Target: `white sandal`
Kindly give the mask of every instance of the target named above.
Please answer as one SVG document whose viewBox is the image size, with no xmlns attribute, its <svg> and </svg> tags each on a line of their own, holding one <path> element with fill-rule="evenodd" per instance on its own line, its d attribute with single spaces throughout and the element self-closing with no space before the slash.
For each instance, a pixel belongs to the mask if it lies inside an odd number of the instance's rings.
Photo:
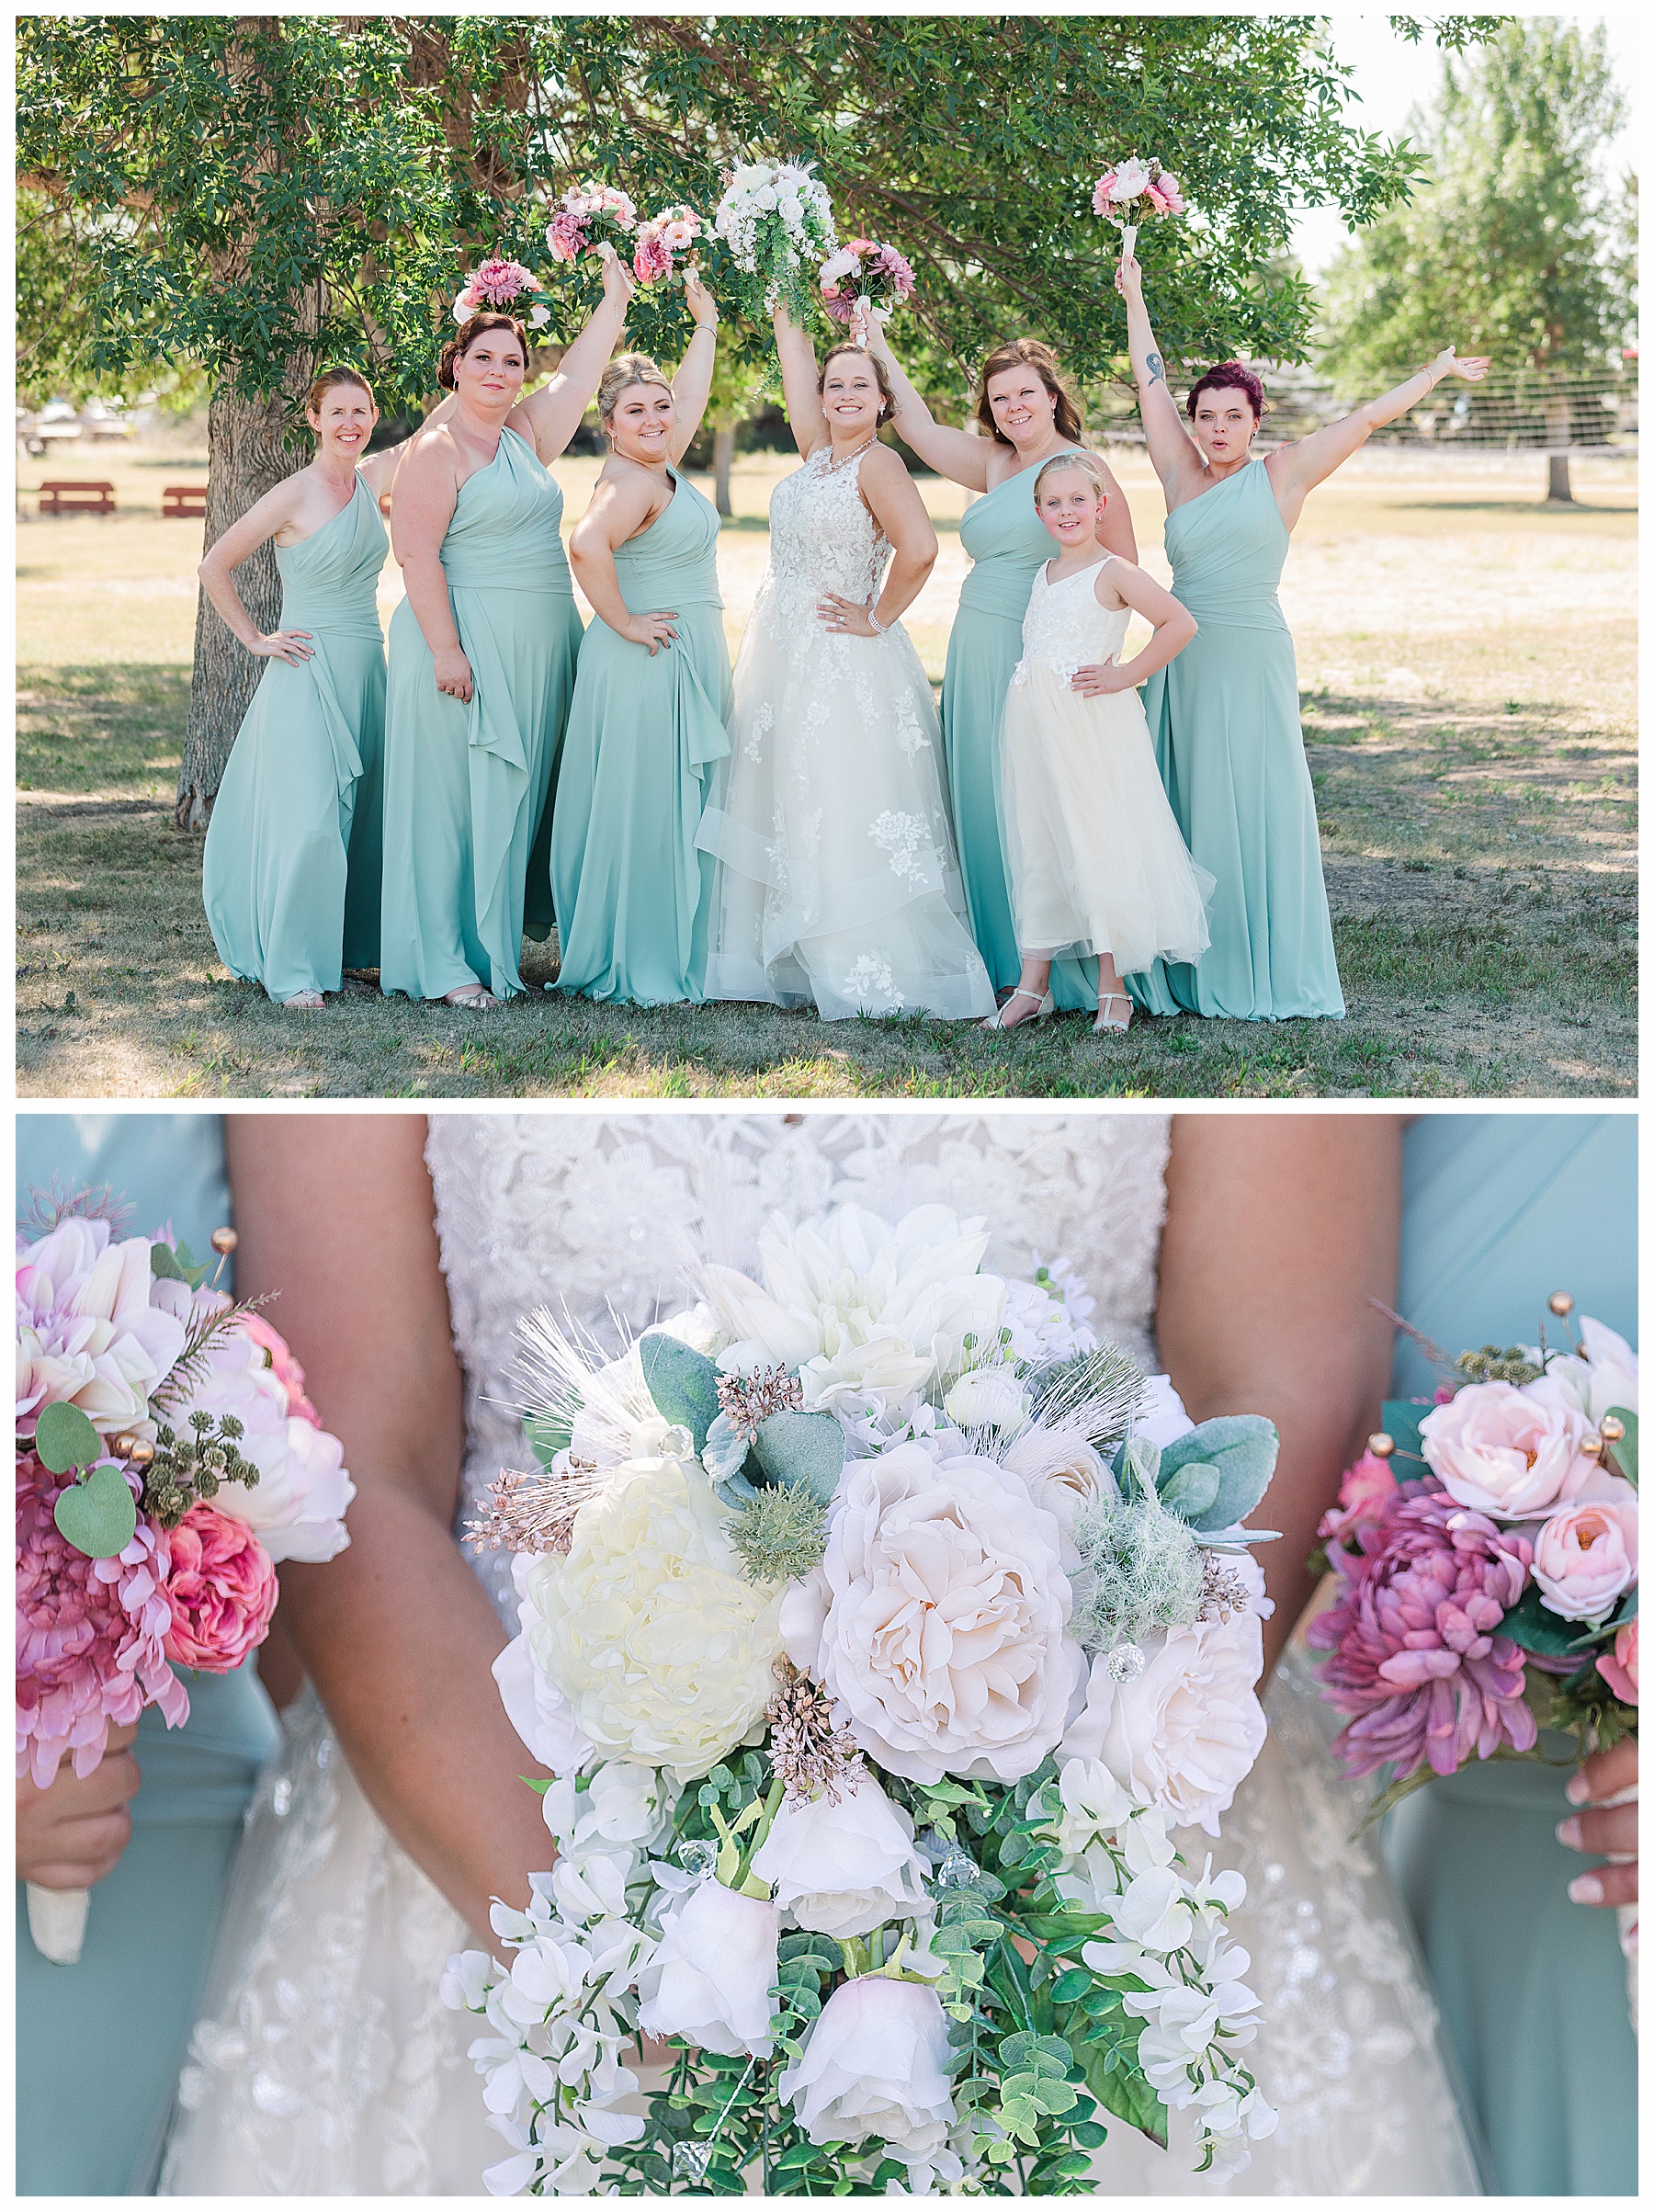
<svg viewBox="0 0 1654 2212">
<path fill-rule="evenodd" d="M 1133 1011 L 1132 1003 L 1128 995 L 1122 993 L 1105 993 L 1100 995 L 1097 1016 L 1093 1026 L 1095 1033 L 1126 1031 L 1131 1025 Z M 1106 1015 L 1106 1008 L 1114 1003 L 1122 1004 L 1127 1010 L 1124 1020 L 1114 1019 Z"/>
<path fill-rule="evenodd" d="M 980 1023 L 981 1029 L 997 1031 L 1026 1026 L 1025 1020 L 1006 1025 L 1002 1017 L 1018 996 L 1036 1004 L 1036 1013 L 1025 1019 L 1037 1022 L 1050 1017 L 1055 1012 L 1054 997 L 1049 991 L 1039 996 L 1019 985 L 1014 989 L 1003 1006 L 997 1009 L 993 1015 Z"/>
</svg>

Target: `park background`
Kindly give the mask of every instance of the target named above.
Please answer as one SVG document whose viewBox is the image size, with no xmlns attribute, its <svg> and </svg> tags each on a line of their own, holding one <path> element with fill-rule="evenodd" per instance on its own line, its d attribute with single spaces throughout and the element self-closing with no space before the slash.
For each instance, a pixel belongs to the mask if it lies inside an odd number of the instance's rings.
<svg viewBox="0 0 1654 2212">
<path fill-rule="evenodd" d="M 1390 383 L 1449 336 L 1499 362 L 1471 416 L 1439 406 L 1376 441 L 1309 501 L 1284 577 L 1349 1019 L 1342 1024 L 1146 1023 L 1105 1042 L 1077 1020 L 1002 1038 L 925 1020 L 836 1024 L 736 1005 L 647 1013 L 532 995 L 486 1020 L 381 997 L 365 983 L 300 1021 L 219 968 L 198 901 L 200 824 L 256 666 L 197 609 L 199 525 L 160 517 L 164 486 L 207 482 L 210 391 L 215 479 L 210 534 L 247 504 L 248 454 L 291 401 L 246 402 L 226 371 L 247 334 L 188 292 L 132 301 L 132 267 L 184 258 L 176 234 L 72 300 L 66 274 L 112 175 L 30 168 L 28 55 L 23 56 L 20 433 L 47 450 L 19 455 L 18 1088 L 54 1095 L 1559 1095 L 1634 1091 L 1636 370 L 1625 140 L 1628 38 L 1586 19 L 1334 18 L 1329 52 L 1299 44 L 1300 136 L 1257 119 L 1268 51 L 1207 18 L 1101 19 L 1083 33 L 1105 42 L 1141 31 L 1142 99 L 1153 112 L 1155 55 L 1252 126 L 1252 178 L 1208 177 L 1220 276 L 1144 234 L 1150 306 L 1174 368 L 1231 351 L 1270 364 L 1266 444 Z M 1052 336 L 1081 374 L 1089 418 L 1129 497 L 1146 567 L 1163 579 L 1162 508 L 1092 268 L 1047 275 L 1040 309 L 1006 312 L 1016 267 L 995 271 L 940 329 L 899 322 L 892 339 L 951 420 L 964 409 L 969 344 L 1016 327 Z M 718 398 L 726 525 L 719 557 L 732 652 L 765 566 L 769 491 L 796 459 L 739 330 Z M 957 532 L 967 494 L 921 474 L 943 551 L 907 626 L 937 684 L 965 562 Z M 97 100 L 83 72 L 109 61 L 45 18 L 35 95 Z M 46 519 L 29 492 L 65 476 L 111 482 L 114 516 Z M 922 62 L 935 18 L 878 19 L 877 66 Z M 1355 147 L 1313 121 L 1316 80 L 1360 91 Z M 591 436 L 556 467 L 572 523 L 599 467 Z M 417 367 L 387 410 L 417 419 Z M 283 473 L 298 455 L 265 434 L 263 465 Z M 549 979 L 555 952 L 530 947 L 525 978 Z M 496 41 L 515 19 L 450 19 Z M 1192 164 L 1150 136 L 1200 204 Z M 54 397 L 79 440 L 45 438 Z M 392 562 L 380 584 L 386 619 L 402 593 Z M 437 335 L 434 317 L 403 338 L 404 357 Z M 201 222 L 194 205 L 171 209 L 176 232 Z M 1326 207 L 1297 199 L 1319 175 Z M 880 210 L 878 233 L 913 243 Z M 1351 240 L 1350 206 L 1374 216 Z"/>
</svg>

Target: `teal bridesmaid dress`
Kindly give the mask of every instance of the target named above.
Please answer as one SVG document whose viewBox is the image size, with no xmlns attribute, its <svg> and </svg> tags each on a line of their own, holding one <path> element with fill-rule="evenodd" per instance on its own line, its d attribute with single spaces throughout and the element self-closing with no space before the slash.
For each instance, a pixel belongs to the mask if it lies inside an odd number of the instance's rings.
<svg viewBox="0 0 1654 2212">
<path fill-rule="evenodd" d="M 431 1000 L 480 981 L 502 998 L 523 992 L 518 968 L 531 850 L 549 834 L 542 824 L 572 691 L 582 630 L 561 536 L 561 492 L 526 440 L 505 428 L 493 460 L 463 482 L 441 552 L 460 641 L 473 674 L 473 695 L 469 705 L 436 691 L 432 653 L 405 598 L 391 621 L 384 790 L 386 868 L 381 914 L 380 989 Z"/>
<path fill-rule="evenodd" d="M 971 560 L 949 640 L 942 693 L 941 716 L 954 827 L 972 932 L 996 992 L 1017 984 L 1023 965 L 1014 933 L 997 799 L 1000 724 L 1013 671 L 1021 656 L 1023 627 L 1036 573 L 1053 551 L 1053 541 L 1033 508 L 1033 471 L 1024 471 L 970 503 L 960 524 L 960 542 Z M 1055 961 L 1049 987 L 1061 1010 L 1094 1012 L 1097 1004 L 1096 960 Z"/>
<path fill-rule="evenodd" d="M 1218 879 L 1208 913 L 1212 943 L 1196 965 L 1161 963 L 1127 981 L 1131 996 L 1150 1013 L 1273 1020 L 1345 1015 L 1331 928 L 1313 790 L 1304 751 L 1294 647 L 1276 594 L 1290 539 L 1262 459 L 1255 461 L 1168 516 L 1163 535 L 1174 596 L 1197 618 L 1195 640 L 1145 686 L 1145 709 L 1168 799 L 1195 862 Z"/>
<path fill-rule="evenodd" d="M 1471 1766 L 1406 1798 L 1387 1821 L 1386 1852 L 1426 1951 L 1432 1979 L 1481 2131 L 1494 2194 L 1632 2195 L 1637 2190 L 1637 2057 L 1614 1912 L 1569 1901 L 1567 1882 L 1594 1862 L 1556 1843 L 1567 1772 L 1504 1760 Z M 1637 1343 L 1637 1134 L 1635 1116 L 1440 1115 L 1423 1116 L 1408 1133 L 1399 1311 L 1450 1355 L 1485 1342 L 1534 1342 L 1542 1320 L 1549 1338 L 1566 1340 L 1545 1309 L 1550 1292 L 1568 1289 L 1584 1311 Z M 1401 1339 L 1395 1377 L 1396 1395 L 1429 1397 L 1437 1378 L 1417 1347 Z M 1571 1757 L 1569 1738 L 1541 1738 L 1551 1757 Z"/>
<path fill-rule="evenodd" d="M 379 965 L 380 779 L 386 686 L 384 642 L 377 609 L 377 584 L 390 545 L 375 497 L 358 475 L 351 498 L 333 519 L 295 546 L 275 548 L 283 590 L 279 627 L 310 631 L 313 655 L 300 665 L 269 660 L 230 754 L 206 836 L 202 899 L 219 956 L 232 973 L 259 983 L 277 1003 L 303 991 L 337 992 L 343 969 Z"/>
<path fill-rule="evenodd" d="M 602 1001 L 652 1005 L 703 999 L 710 884 L 716 857 L 697 850 L 708 763 L 728 755 L 731 670 L 722 623 L 716 562 L 719 519 L 714 505 L 674 470 L 674 493 L 654 523 L 615 552 L 618 581 L 628 611 L 676 610 L 676 641 L 653 653 L 595 619 L 583 643 L 557 788 L 550 865 L 561 959 L 558 989 Z"/>
<path fill-rule="evenodd" d="M 21 2195 L 152 2194 L 176 2085 L 214 1940 L 220 1900 L 257 1772 L 278 1743 L 278 1726 L 251 1660 L 232 1675 L 185 1675 L 192 1709 L 183 1729 L 168 1731 L 157 1712 L 143 1715 L 135 1747 L 142 1785 L 131 1806 L 132 1837 L 115 1870 L 93 1889 L 85 1948 L 74 1967 L 51 1965 L 36 1951 L 28 1930 L 24 1884 L 17 1882 L 17 2188 Z M 26 1211 L 30 1189 L 107 1181 L 133 1208 L 129 1234 L 171 1225 L 197 1254 L 207 1254 L 211 1231 L 231 1219 L 218 1116 L 54 1116 L 24 1113 L 17 1117 L 17 1205 Z"/>
</svg>

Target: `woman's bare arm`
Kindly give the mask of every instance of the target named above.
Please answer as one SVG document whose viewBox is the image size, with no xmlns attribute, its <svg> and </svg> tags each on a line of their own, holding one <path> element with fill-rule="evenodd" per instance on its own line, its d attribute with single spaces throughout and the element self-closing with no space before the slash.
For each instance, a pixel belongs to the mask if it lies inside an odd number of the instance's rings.
<svg viewBox="0 0 1654 2212">
<path fill-rule="evenodd" d="M 784 406 L 790 429 L 801 457 L 807 459 L 830 436 L 818 386 L 818 371 L 814 346 L 810 336 L 792 321 L 784 306 L 778 304 L 773 312 L 772 323 L 782 377 Z"/>
<path fill-rule="evenodd" d="M 1266 463 L 1272 484 L 1289 529 L 1300 516 L 1304 497 L 1365 445 L 1373 431 L 1389 423 L 1428 396 L 1442 378 L 1453 374 L 1476 382 L 1485 376 L 1491 362 L 1485 357 L 1459 359 L 1450 346 L 1433 361 L 1398 386 L 1342 417 L 1271 453 Z"/>
<path fill-rule="evenodd" d="M 1163 360 L 1157 347 L 1142 291 L 1141 270 L 1134 255 L 1125 255 L 1116 272 L 1116 286 L 1127 301 L 1128 344 L 1150 459 L 1170 498 L 1186 490 L 1205 471 L 1201 452 L 1184 423 L 1168 386 Z"/>
<path fill-rule="evenodd" d="M 989 487 L 989 458 L 994 449 L 993 441 L 937 422 L 891 350 L 882 325 L 874 318 L 868 335 L 868 351 L 884 366 L 893 396 L 892 424 L 901 437 L 928 467 L 969 490 L 983 493 Z"/>
<path fill-rule="evenodd" d="M 525 1901 L 529 1871 L 549 1865 L 551 1848 L 533 1796 L 516 1777 L 536 1770 L 506 1719 L 490 1668 L 507 1639 L 451 1535 L 464 1444 L 461 1381 L 438 1256 L 422 1115 L 246 1116 L 228 1119 L 228 1163 L 239 1235 L 236 1286 L 243 1295 L 278 1291 L 270 1313 L 306 1370 L 308 1389 L 325 1424 L 341 1437 L 357 1494 L 348 1514 L 349 1548 L 325 1567 L 291 1562 L 282 1566 L 280 1616 L 330 1716 L 356 1777 L 388 1828 L 476 1931 L 487 1931 L 490 1897 Z"/>
<path fill-rule="evenodd" d="M 651 657 L 674 638 L 675 610 L 647 611 L 634 615 L 628 607 L 618 581 L 615 551 L 643 527 L 661 488 L 642 471 L 611 461 L 595 487 L 591 503 L 572 535 L 568 553 L 581 589 L 599 618 L 623 639 L 647 646 Z"/>
<path fill-rule="evenodd" d="M 282 658 L 295 664 L 312 656 L 311 633 L 300 630 L 261 633 L 246 610 L 234 585 L 232 572 L 292 520 L 302 498 L 298 471 L 278 482 L 216 539 L 198 565 L 198 575 L 205 593 L 239 642 L 257 657 Z"/>
<path fill-rule="evenodd" d="M 544 386 L 516 404 L 507 418 L 507 425 L 532 443 L 541 462 L 548 464 L 561 454 L 578 428 L 622 332 L 627 306 L 636 287 L 630 271 L 617 254 L 604 261 L 603 298 L 579 335 L 564 352 L 557 371 Z"/>
<path fill-rule="evenodd" d="M 393 553 L 402 571 L 406 596 L 433 656 L 437 687 L 466 703 L 470 698 L 473 678 L 460 641 L 440 551 L 458 500 L 457 459 L 451 433 L 440 429 L 423 437 L 401 469 L 392 500 L 391 528 Z"/>
<path fill-rule="evenodd" d="M 1399 1255 L 1401 1186 L 1401 1120 L 1388 1115 L 1179 1115 L 1173 1121 L 1157 1324 L 1161 1358 L 1194 1420 L 1246 1411 L 1268 1415 L 1281 1430 L 1281 1451 L 1274 1480 L 1253 1522 L 1282 1532 L 1282 1540 L 1257 1549 L 1277 1610 L 1263 1630 L 1266 1664 L 1272 1667 L 1313 1591 L 1305 1564 L 1320 1514 L 1334 1502 L 1339 1477 L 1376 1422 L 1391 1371 L 1392 1329 L 1366 1300 L 1394 1301 Z"/>
<path fill-rule="evenodd" d="M 1139 558 L 1135 530 L 1128 501 L 1115 474 L 1101 456 L 1093 454 L 1104 480 L 1106 502 L 1095 531 L 1096 541 L 1122 560 L 1136 565 Z"/>
</svg>

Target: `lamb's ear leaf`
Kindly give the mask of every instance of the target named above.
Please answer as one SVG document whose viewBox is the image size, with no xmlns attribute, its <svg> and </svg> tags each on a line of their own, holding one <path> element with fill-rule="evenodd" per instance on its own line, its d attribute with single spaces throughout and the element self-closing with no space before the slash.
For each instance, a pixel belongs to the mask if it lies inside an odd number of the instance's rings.
<svg viewBox="0 0 1654 2212">
<path fill-rule="evenodd" d="M 1278 1434 L 1274 1424 L 1263 1416 L 1244 1414 L 1218 1417 L 1201 1424 L 1162 1449 L 1159 1479 L 1162 1489 L 1180 1469 L 1200 1464 L 1216 1466 L 1220 1480 L 1213 1500 L 1202 1512 L 1185 1516 L 1195 1530 L 1226 1528 L 1243 1520 L 1262 1499 L 1273 1474 L 1278 1451 Z"/>
<path fill-rule="evenodd" d="M 766 1478 L 776 1486 L 809 1487 L 823 1503 L 830 1503 L 836 1493 L 845 1458 L 844 1431 L 831 1414 L 782 1412 L 770 1415 L 758 1426 L 752 1449 Z"/>
<path fill-rule="evenodd" d="M 1166 1509 L 1192 1524 L 1197 1523 L 1214 1503 L 1218 1496 L 1221 1480 L 1219 1468 L 1208 1462 L 1197 1461 L 1173 1471 L 1160 1486 L 1161 1502 Z"/>
<path fill-rule="evenodd" d="M 662 1418 L 690 1430 L 697 1455 L 705 1445 L 708 1430 L 719 1411 L 716 1384 L 718 1371 L 712 1360 L 673 1336 L 652 1331 L 640 1337 L 638 1346 L 645 1381 Z"/>
<path fill-rule="evenodd" d="M 1121 1444 L 1112 1462 L 1112 1469 L 1127 1501 L 1158 1488 L 1161 1466 L 1161 1448 L 1150 1438 L 1130 1437 Z"/>
<path fill-rule="evenodd" d="M 102 1457 L 105 1449 L 96 1428 L 81 1408 L 66 1401 L 55 1401 L 43 1409 L 37 1419 L 35 1449 L 42 1464 L 52 1473 L 62 1475 L 91 1465 Z"/>
</svg>

